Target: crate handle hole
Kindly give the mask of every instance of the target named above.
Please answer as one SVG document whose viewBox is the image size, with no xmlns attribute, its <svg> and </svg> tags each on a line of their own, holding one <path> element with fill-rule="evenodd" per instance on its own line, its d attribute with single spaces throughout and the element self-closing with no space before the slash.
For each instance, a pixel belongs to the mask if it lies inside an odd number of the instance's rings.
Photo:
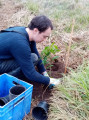
<svg viewBox="0 0 89 120">
<path fill-rule="evenodd" d="M 17 105 L 20 101 L 24 99 L 24 97 L 23 97 L 17 101 L 14 105 Z"/>
<path fill-rule="evenodd" d="M 21 85 L 20 84 L 14 81 L 13 80 L 13 84 L 17 85 Z"/>
</svg>

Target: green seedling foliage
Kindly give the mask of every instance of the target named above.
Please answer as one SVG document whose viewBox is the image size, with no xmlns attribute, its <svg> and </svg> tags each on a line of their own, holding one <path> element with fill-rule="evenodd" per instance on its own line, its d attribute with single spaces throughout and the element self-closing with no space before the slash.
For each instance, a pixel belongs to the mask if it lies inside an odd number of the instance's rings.
<svg viewBox="0 0 89 120">
<path fill-rule="evenodd" d="M 48 67 L 47 65 L 47 69 L 51 68 L 53 65 L 49 65 Z"/>
<path fill-rule="evenodd" d="M 59 56 L 55 56 L 51 59 L 54 61 L 54 60 L 59 58 Z"/>
<path fill-rule="evenodd" d="M 58 52 L 60 51 L 57 45 L 54 44 L 56 43 L 52 43 L 50 46 L 46 46 L 42 52 L 41 51 L 41 56 L 43 60 L 43 63 L 44 65 L 49 63 L 48 59 L 50 58 L 52 59 L 53 60 L 57 58 L 58 58 L 58 56 L 51 58 L 51 57 L 51 54 L 53 54 L 53 55 Z"/>
</svg>

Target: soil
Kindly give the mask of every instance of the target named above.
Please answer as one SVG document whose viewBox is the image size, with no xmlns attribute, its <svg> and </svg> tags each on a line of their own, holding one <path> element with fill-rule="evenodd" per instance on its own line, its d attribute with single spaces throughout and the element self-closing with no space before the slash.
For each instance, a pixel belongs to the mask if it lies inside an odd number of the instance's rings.
<svg viewBox="0 0 89 120">
<path fill-rule="evenodd" d="M 22 25 L 22 22 L 20 18 L 21 17 L 23 18 L 25 14 L 25 10 L 24 9 L 22 4 L 18 2 L 18 5 L 15 1 L 11 0 L 7 0 L 9 1 L 7 2 L 4 0 L 0 0 L 1 1 L 0 12 L 0 30 L 3 29 L 4 29 L 12 25 L 14 26 L 18 25 Z M 89 39 L 88 41 L 89 36 L 89 32 L 85 31 L 78 34 L 75 34 L 72 39 L 72 43 L 77 43 L 78 47 L 70 52 L 70 54 L 68 64 L 67 68 L 68 67 L 75 69 L 81 64 L 82 64 L 83 60 L 85 60 L 89 59 L 89 52 L 88 48 L 86 51 L 86 45 L 89 44 Z M 55 55 L 59 56 L 59 58 L 50 64 L 52 64 L 52 65 L 51 69 L 47 69 L 48 72 L 51 77 L 57 78 L 61 78 L 63 75 L 63 74 L 65 71 L 66 56 L 67 50 L 65 45 L 64 42 L 68 45 L 70 34 L 61 34 L 55 37 L 57 38 L 55 39 L 54 35 L 51 39 L 51 41 L 56 43 L 61 51 Z M 29 82 L 32 83 L 34 87 L 33 91 L 32 102 L 31 110 L 32 112 L 32 108 L 37 105 L 40 101 L 45 100 L 49 103 L 50 103 L 50 98 L 52 95 L 53 89 L 48 89 L 47 86 L 42 85 L 37 83 Z M 37 45 L 39 52 L 49 43 L 44 42 L 40 44 L 42 45 L 37 44 Z M 80 47 L 80 44 L 83 43 L 82 47 Z M 31 16 L 30 14 L 30 20 L 33 16 L 33 15 Z M 69 72 L 68 68 L 67 70 L 67 74 Z M 22 14 L 19 13 L 24 13 L 24 15 Z M 30 116 L 28 115 L 29 117 L 29 119 L 31 115 Z M 24 12 L 22 12 L 23 10 Z M 31 112 L 29 113 L 31 114 Z M 28 15 L 28 12 L 27 13 Z M 19 16 L 20 15 L 22 16 Z M 23 24 L 24 26 L 24 23 Z"/>
</svg>

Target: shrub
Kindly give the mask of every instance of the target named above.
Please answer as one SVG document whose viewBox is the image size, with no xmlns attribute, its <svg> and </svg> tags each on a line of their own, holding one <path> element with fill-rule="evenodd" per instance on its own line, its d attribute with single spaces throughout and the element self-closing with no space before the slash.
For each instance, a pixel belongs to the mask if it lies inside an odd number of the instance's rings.
<svg viewBox="0 0 89 120">
<path fill-rule="evenodd" d="M 41 55 L 43 62 L 44 66 L 45 65 L 49 63 L 49 58 L 52 60 L 54 60 L 58 58 L 58 56 L 56 56 L 52 57 L 52 53 L 54 55 L 56 53 L 60 51 L 58 47 L 58 46 L 53 43 L 49 46 L 46 46 L 42 52 L 41 51 Z"/>
</svg>

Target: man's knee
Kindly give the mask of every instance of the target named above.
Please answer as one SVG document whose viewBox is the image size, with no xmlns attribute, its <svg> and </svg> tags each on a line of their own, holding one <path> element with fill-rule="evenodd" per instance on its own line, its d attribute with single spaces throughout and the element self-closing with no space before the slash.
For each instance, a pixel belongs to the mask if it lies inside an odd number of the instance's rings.
<svg viewBox="0 0 89 120">
<path fill-rule="evenodd" d="M 35 63 L 38 61 L 38 57 L 35 53 L 31 53 L 31 57 L 34 64 Z"/>
</svg>

